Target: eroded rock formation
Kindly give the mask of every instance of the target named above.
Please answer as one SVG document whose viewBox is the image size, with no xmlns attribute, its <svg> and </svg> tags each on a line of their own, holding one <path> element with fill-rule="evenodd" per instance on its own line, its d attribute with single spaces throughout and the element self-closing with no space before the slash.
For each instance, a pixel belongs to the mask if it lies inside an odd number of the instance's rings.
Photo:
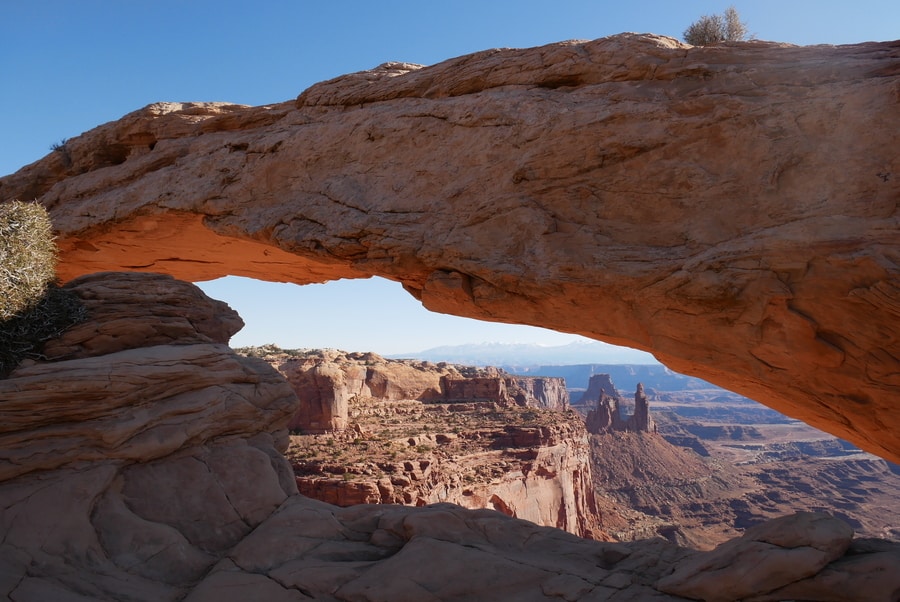
<svg viewBox="0 0 900 602">
<path fill-rule="evenodd" d="M 449 501 L 467 508 L 489 508 L 542 525 L 556 527 L 584 537 L 599 537 L 599 514 L 594 501 L 587 434 L 581 419 L 568 410 L 568 395 L 563 378 L 512 376 L 492 367 L 481 368 L 407 360 L 386 359 L 374 353 L 348 353 L 335 350 L 285 350 L 263 347 L 245 349 L 241 352 L 263 359 L 282 373 L 292 385 L 301 404 L 288 425 L 294 434 L 288 456 L 294 463 L 300 492 L 316 499 L 341 506 L 368 503 L 393 503 L 417 505 Z M 335 449 L 346 450 L 338 462 L 334 457 Z"/>
<path fill-rule="evenodd" d="M 590 375 L 587 388 L 573 405 L 579 406 L 582 411 L 586 412 L 595 407 L 597 402 L 604 393 L 609 397 L 616 397 L 619 395 L 615 385 L 610 374 L 602 373 Z"/>
<path fill-rule="evenodd" d="M 621 400 L 608 375 L 595 375 L 597 381 L 601 385 L 596 385 L 592 389 L 599 389 L 599 397 L 595 407 L 588 412 L 585 421 L 587 429 L 590 433 L 621 432 L 657 432 L 656 424 L 650 414 L 649 401 L 644 391 L 642 383 L 638 383 L 634 398 L 634 409 L 632 415 L 623 418 L 621 412 Z M 612 389 L 612 394 L 608 393 L 606 389 Z M 592 375 L 591 382 L 595 381 Z"/>
<path fill-rule="evenodd" d="M 89 319 L 46 348 L 47 359 L 27 362 L 0 383 L 0 403 L 4 419 L 0 428 L 0 596 L 21 602 L 53 600 L 232 601 L 263 598 L 277 601 L 322 600 L 339 601 L 484 599 L 507 600 L 683 600 L 676 592 L 710 591 L 721 558 L 728 558 L 732 568 L 758 559 L 757 540 L 765 543 L 767 556 L 810 556 L 829 532 L 827 553 L 813 562 L 817 571 L 767 572 L 763 586 L 749 593 L 761 600 L 780 594 L 796 596 L 842 588 L 842 600 L 887 600 L 900 586 L 896 545 L 853 540 L 834 518 L 796 516 L 769 530 L 769 534 L 701 556 L 660 540 L 622 544 L 591 541 L 487 510 L 466 510 L 455 505 L 335 507 L 297 495 L 292 472 L 280 452 L 287 446 L 287 424 L 298 402 L 288 383 L 264 361 L 235 355 L 224 342 L 241 322 L 224 304 L 210 300 L 191 285 L 156 275 L 96 274 L 68 284 L 88 305 Z"/>
<path fill-rule="evenodd" d="M 299 492 L 316 499 L 341 506 L 368 503 L 403 504 L 417 506 L 445 502 L 472 509 L 493 509 L 509 516 L 556 528 L 590 539 L 608 539 L 600 529 L 600 515 L 594 499 L 589 442 L 581 420 L 577 416 L 558 417 L 541 426 L 504 426 L 503 421 L 521 419 L 516 414 L 474 411 L 472 424 L 466 433 L 437 432 L 396 440 L 387 440 L 364 433 L 353 442 L 346 436 L 336 435 L 335 444 L 345 449 L 362 448 L 361 458 L 349 452 L 338 463 L 327 455 L 332 446 L 318 446 L 307 436 L 294 436 L 287 457 L 293 458 Z M 423 418 L 407 405 L 404 418 L 413 426 Z M 425 417 L 434 418 L 441 408 L 430 405 Z M 459 413 L 445 413 L 445 417 L 460 418 Z"/>
<path fill-rule="evenodd" d="M 563 411 L 568 408 L 569 398 L 563 378 L 512 376 L 494 367 L 459 366 L 415 360 L 386 359 L 373 352 L 344 352 L 330 349 L 302 350 L 282 350 L 276 347 L 245 348 L 242 353 L 262 358 L 279 371 L 292 385 L 301 403 L 289 425 L 290 429 L 307 433 L 322 433 L 342 430 L 349 426 L 348 414 L 351 401 L 358 399 L 375 399 L 384 401 L 415 400 L 434 403 L 485 401 L 501 405 L 514 405 Z"/>
<path fill-rule="evenodd" d="M 108 269 L 159 271 L 194 280 L 234 274 L 298 284 L 379 275 L 399 281 L 429 309 L 489 320 L 533 324 L 651 351 L 667 365 L 739 392 L 900 462 L 898 268 L 900 173 L 894 135 L 900 128 L 900 46 L 897 42 L 807 47 L 761 42 L 694 48 L 660 36 L 625 34 L 588 42 L 569 42 L 522 50 L 489 50 L 427 67 L 396 63 L 317 84 L 293 101 L 266 106 L 157 103 L 71 140 L 60 150 L 0 181 L 0 199 L 37 199 L 48 207 L 59 232 L 63 278 Z"/>
<path fill-rule="evenodd" d="M 845 555 L 852 544 L 852 530 L 848 525 L 826 515 L 813 513 L 797 513 L 751 528 L 741 537 L 722 544 L 713 551 L 699 553 L 680 564 L 673 573 L 660 580 L 657 586 L 660 590 L 689 598 L 711 602 L 728 602 L 736 600 L 776 601 L 781 600 L 842 600 L 854 594 L 841 588 L 841 578 L 822 570 L 830 563 L 840 560 L 843 570 L 866 575 L 868 596 L 873 600 L 889 600 L 898 594 L 896 577 L 885 574 L 885 568 L 893 562 L 889 546 L 864 544 L 856 550 L 882 551 L 856 559 Z"/>
<path fill-rule="evenodd" d="M 442 397 L 441 378 L 447 375 L 463 377 L 456 368 L 445 364 L 439 365 L 426 362 L 390 360 L 373 353 L 347 353 L 335 350 L 287 351 L 258 348 L 243 351 L 261 357 L 280 372 L 291 384 L 298 396 L 300 405 L 289 425 L 290 429 L 310 433 L 321 433 L 341 430 L 348 427 L 349 405 L 352 399 L 373 398 L 388 400 L 428 400 Z"/>
<path fill-rule="evenodd" d="M 516 405 L 524 407 L 544 408 L 559 411 L 566 410 L 569 406 L 569 398 L 564 379 L 552 377 L 528 377 L 500 374 L 496 376 L 479 376 L 463 377 L 443 376 L 441 380 L 442 400 L 448 402 L 487 401 L 501 405 Z"/>
<path fill-rule="evenodd" d="M 649 401 L 644 391 L 643 383 L 638 383 L 634 398 L 635 405 L 633 414 L 628 420 L 631 424 L 633 430 L 641 432 L 656 432 L 657 428 L 655 422 L 650 414 Z"/>
</svg>

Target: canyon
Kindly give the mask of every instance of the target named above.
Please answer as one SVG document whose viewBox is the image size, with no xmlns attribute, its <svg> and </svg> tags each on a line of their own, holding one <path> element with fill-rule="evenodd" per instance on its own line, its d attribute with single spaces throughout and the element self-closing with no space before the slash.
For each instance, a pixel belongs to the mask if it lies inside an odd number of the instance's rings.
<svg viewBox="0 0 900 602">
<path fill-rule="evenodd" d="M 301 284 L 378 275 L 398 281 L 430 310 L 490 320 L 538 325 L 653 352 L 666 365 L 750 397 L 893 461 L 900 460 L 898 273 L 900 173 L 893 142 L 900 120 L 900 45 L 896 42 L 806 47 L 756 41 L 695 49 L 661 36 L 626 34 L 592 41 L 485 51 L 427 67 L 396 62 L 315 85 L 289 102 L 259 107 L 212 103 L 157 103 L 71 139 L 43 159 L 0 179 L 0 201 L 34 199 L 48 208 L 58 233 L 61 280 L 87 305 L 89 317 L 0 380 L 0 528 L 0 593 L 14 600 L 244 600 L 250 595 L 275 600 L 495 599 L 574 600 L 896 600 L 900 588 L 898 545 L 854 534 L 849 522 L 814 508 L 755 524 L 711 550 L 696 550 L 659 538 L 620 542 L 594 541 L 510 516 L 528 511 L 523 497 L 497 495 L 496 510 L 429 502 L 425 490 L 392 483 L 427 479 L 428 464 L 379 467 L 399 496 L 425 506 L 374 504 L 342 508 L 300 496 L 289 454 L 298 399 L 292 385 L 266 361 L 236 354 L 227 345 L 241 318 L 184 281 L 234 274 Z M 511 450 L 560 449 L 583 440 L 569 426 L 537 423 L 483 433 Z M 480 408 L 499 420 L 545 416 L 542 408 L 490 400 Z M 340 399 L 322 399 L 306 418 L 323 432 L 343 418 Z M 591 435 L 649 447 L 667 444 L 664 433 L 625 431 Z M 565 467 L 553 453 L 521 462 L 524 479 Z M 529 387 L 494 379 L 492 395 L 529 395 Z M 449 466 L 469 453 L 441 427 L 447 447 Z M 629 484 L 614 485 L 612 498 L 595 500 L 604 519 Z M 665 508 L 649 495 L 638 500 L 650 514 L 665 515 Z M 429 400 L 411 400 L 410 416 L 428 416 Z M 727 452 L 746 459 L 773 452 L 744 447 Z M 371 410 L 346 398 L 347 420 Z M 766 468 L 757 474 L 787 482 L 792 475 Z M 689 425 L 675 425 L 669 436 L 688 439 Z M 488 462 L 505 470 L 503 451 Z"/>
<path fill-rule="evenodd" d="M 859 536 L 900 542 L 900 512 L 895 501 L 900 493 L 900 467 L 808 426 L 764 409 L 768 422 L 756 422 L 759 416 L 745 399 L 736 403 L 718 391 L 680 392 L 679 402 L 664 402 L 651 395 L 650 407 L 659 433 L 614 431 L 592 436 L 592 468 L 605 531 L 619 542 L 661 536 L 677 544 L 708 550 L 765 521 L 798 510 L 827 512 L 850 524 Z M 676 404 L 686 404 L 691 412 L 707 410 L 701 418 L 687 418 L 670 409 Z"/>
<path fill-rule="evenodd" d="M 602 538 L 593 491 L 588 435 L 580 418 L 568 408 L 568 395 L 562 378 L 515 377 L 493 368 L 464 367 L 407 360 L 390 360 L 373 353 L 344 353 L 332 350 L 283 350 L 274 347 L 242 349 L 237 351 L 262 359 L 284 374 L 299 396 L 301 406 L 289 423 L 293 433 L 286 457 L 292 462 L 300 494 L 341 506 L 365 503 L 398 503 L 419 506 L 447 501 L 471 509 L 488 508 L 541 525 L 559 528 L 583 537 Z M 343 400 L 336 413 L 343 416 L 324 431 L 305 406 L 318 407 L 320 399 Z"/>
<path fill-rule="evenodd" d="M 900 493 L 900 467 L 741 397 L 697 380 L 680 378 L 660 366 L 543 366 L 534 370 L 590 376 L 585 388 L 571 387 L 578 402 L 570 406 L 567 397 L 548 402 L 492 396 L 502 383 L 554 383 L 553 391 L 567 385 L 561 377 L 514 376 L 491 366 L 473 367 L 414 360 L 386 359 L 374 353 L 347 353 L 334 350 L 285 350 L 271 346 L 237 350 L 263 359 L 292 380 L 301 403 L 294 417 L 289 457 L 301 494 L 343 507 L 363 503 L 394 503 L 418 506 L 447 501 L 469 508 L 490 508 L 543 525 L 602 540 L 631 541 L 661 536 L 677 544 L 706 550 L 744 533 L 747 528 L 797 510 L 828 512 L 849 523 L 860 536 L 900 542 L 900 513 L 895 502 Z M 350 399 L 341 427 L 310 435 L 303 408 L 323 398 Z M 632 396 L 620 390 L 603 368 L 676 390 L 645 389 L 639 381 Z M 299 367 L 303 372 L 334 375 L 316 388 L 295 379 Z M 452 381 L 477 387 L 447 387 L 448 374 Z M 380 386 L 365 387 L 370 379 Z"/>
<path fill-rule="evenodd" d="M 0 530 L 0 593 L 12 600 L 236 601 L 258 596 L 273 600 L 493 599 L 576 600 L 718 600 L 716 589 L 747 599 L 890 600 L 900 591 L 900 545 L 858 536 L 847 523 L 822 512 L 799 512 L 756 525 L 711 551 L 695 551 L 658 538 L 623 543 L 594 541 L 487 509 L 467 509 L 447 502 L 420 506 L 366 504 L 340 508 L 298 494 L 296 474 L 284 455 L 292 444 L 287 426 L 300 406 L 289 382 L 262 359 L 237 355 L 225 342 L 243 323 L 227 305 L 208 298 L 194 286 L 160 274 L 104 273 L 77 278 L 65 286 L 85 304 L 88 318 L 45 346 L 43 357 L 26 360 L 0 383 L 0 402 L 6 419 L 0 431 Z M 543 426 L 511 428 L 502 448 L 552 446 Z M 734 580 L 734 570 L 744 572 L 745 580 Z"/>
</svg>

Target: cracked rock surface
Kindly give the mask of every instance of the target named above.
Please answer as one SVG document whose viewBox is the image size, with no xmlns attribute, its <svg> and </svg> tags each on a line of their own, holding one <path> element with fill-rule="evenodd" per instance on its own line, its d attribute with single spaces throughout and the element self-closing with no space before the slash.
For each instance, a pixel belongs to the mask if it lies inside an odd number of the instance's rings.
<svg viewBox="0 0 900 602">
<path fill-rule="evenodd" d="M 92 130 L 0 182 L 0 201 L 36 199 L 49 208 L 60 239 L 63 278 L 104 270 L 148 270 L 195 281 L 230 274 L 299 284 L 377 275 L 398 281 L 430 310 L 489 320 L 541 326 L 652 351 L 668 366 L 736 391 L 891 460 L 900 461 L 900 421 L 896 392 L 900 382 L 900 216 L 900 160 L 895 150 L 900 121 L 900 43 L 802 47 L 760 41 L 694 48 L 661 36 L 624 34 L 598 40 L 479 52 L 426 67 L 398 62 L 317 84 L 293 101 L 259 107 L 211 103 L 157 103 Z"/>
<path fill-rule="evenodd" d="M 421 507 L 366 505 L 340 508 L 300 496 L 282 452 L 286 445 L 286 427 L 298 400 L 287 382 L 263 361 L 235 355 L 225 343 L 241 322 L 225 304 L 211 300 L 192 285 L 159 275 L 106 273 L 75 280 L 68 286 L 88 304 L 89 319 L 46 347 L 48 359 L 22 365 L 0 382 L 0 468 L 0 596 L 17 602 L 106 600 L 159 601 L 329 600 L 342 601 L 419 600 L 722 600 L 723 591 L 747 596 L 747 600 L 791 599 L 893 601 L 900 590 L 900 546 L 880 541 L 852 539 L 848 526 L 826 515 L 799 514 L 761 526 L 711 552 L 701 554 L 658 539 L 621 544 L 592 541 L 487 510 L 467 510 L 447 503 Z"/>
</svg>

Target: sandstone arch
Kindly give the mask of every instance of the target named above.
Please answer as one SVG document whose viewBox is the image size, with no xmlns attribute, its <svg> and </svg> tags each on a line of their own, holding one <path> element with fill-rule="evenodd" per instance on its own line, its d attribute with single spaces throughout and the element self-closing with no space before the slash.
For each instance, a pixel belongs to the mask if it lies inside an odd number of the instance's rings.
<svg viewBox="0 0 900 602">
<path fill-rule="evenodd" d="M 900 181 L 896 137 L 900 124 L 900 45 L 896 42 L 837 47 L 796 47 L 760 42 L 694 49 L 667 38 L 626 34 L 590 42 L 570 42 L 527 50 L 490 50 L 425 68 L 399 62 L 316 85 L 294 101 L 259 108 L 219 104 L 159 103 L 92 130 L 0 182 L 0 200 L 36 198 L 49 207 L 59 232 L 63 278 L 100 270 L 155 270 L 195 281 L 229 274 L 300 283 L 379 275 L 399 281 L 429 309 L 484 319 L 543 326 L 652 351 L 667 365 L 737 391 L 900 462 L 900 305 L 898 204 Z"/>
</svg>

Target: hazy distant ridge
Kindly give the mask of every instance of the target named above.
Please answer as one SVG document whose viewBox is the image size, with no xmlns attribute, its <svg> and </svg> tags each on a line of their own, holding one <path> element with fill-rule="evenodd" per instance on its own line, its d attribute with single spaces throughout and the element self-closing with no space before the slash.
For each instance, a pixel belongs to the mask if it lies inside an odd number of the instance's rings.
<svg viewBox="0 0 900 602">
<path fill-rule="evenodd" d="M 595 364 L 562 365 L 544 365 L 524 370 L 506 366 L 499 366 L 510 372 L 533 376 L 564 377 L 568 389 L 586 389 L 591 376 L 595 374 L 609 374 L 616 388 L 626 394 L 633 394 L 639 382 L 649 391 L 657 390 L 666 392 L 714 389 L 718 387 L 700 379 L 675 372 L 660 364 L 652 365 Z M 579 398 L 575 395 L 573 401 Z"/>
<path fill-rule="evenodd" d="M 482 366 L 488 365 L 521 368 L 531 368 L 539 366 L 555 366 L 577 364 L 640 364 L 661 365 L 653 356 L 645 352 L 594 341 L 576 342 L 567 345 L 555 346 L 544 346 L 535 344 L 485 343 L 434 347 L 423 351 L 390 355 L 389 358 L 404 358 Z"/>
</svg>

